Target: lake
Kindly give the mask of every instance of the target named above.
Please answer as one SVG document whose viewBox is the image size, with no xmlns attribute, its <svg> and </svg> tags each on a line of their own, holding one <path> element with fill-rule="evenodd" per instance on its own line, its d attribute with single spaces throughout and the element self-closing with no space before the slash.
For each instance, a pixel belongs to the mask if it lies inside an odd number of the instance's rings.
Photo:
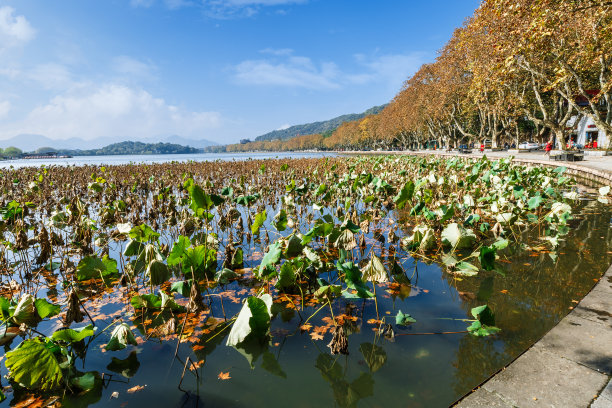
<svg viewBox="0 0 612 408">
<path fill-rule="evenodd" d="M 134 163 L 161 163 L 195 161 L 197 162 L 210 161 L 254 160 L 280 158 L 311 158 L 334 157 L 337 153 L 329 152 L 254 152 L 249 153 L 210 153 L 188 154 L 168 154 L 146 155 L 114 155 L 92 156 L 75 156 L 71 158 L 45 159 L 20 159 L 0 161 L 0 168 L 10 168 L 33 167 L 42 165 L 49 166 L 53 165 L 60 166 L 101 165 L 118 165 Z"/>
<path fill-rule="evenodd" d="M 7 282 L 14 280 L 22 290 L 65 308 L 68 289 L 74 285 L 99 331 L 69 348 L 76 372 L 97 378 L 93 390 L 57 396 L 30 394 L 13 382 L 1 407 L 59 400 L 64 407 L 301 407 L 324 406 L 357 407 L 447 407 L 517 357 L 560 321 L 600 278 L 612 260 L 611 207 L 590 188 L 573 185 L 562 169 L 527 169 L 500 161 L 402 157 L 339 158 L 291 160 L 296 154 L 260 154 L 257 158 L 284 156 L 283 160 L 244 161 L 253 155 L 201 155 L 199 162 L 167 164 L 178 156 L 161 156 L 162 163 L 148 165 L 7 170 L 0 183 L 7 193 L 2 214 L 6 231 L 0 264 L 13 272 L 2 274 L 3 296 L 18 296 Z M 268 325 L 261 338 L 229 345 L 234 319 L 252 299 L 265 293 L 273 297 Z M 36 230 L 44 223 L 57 236 L 51 256 L 56 263 L 34 268 L 40 248 L 16 249 L 12 242 L 24 220 Z M 41 335 L 50 336 L 63 326 L 62 313 L 45 320 L 5 345 L 5 353 Z M 450 221 L 469 227 L 478 241 L 464 247 L 438 244 Z M 468 331 L 475 322 L 473 309 L 486 305 L 495 313 L 494 331 L 482 335 Z M 179 288 L 198 272 L 204 308 L 194 313 L 184 312 L 192 293 Z M 122 350 L 106 350 L 119 321 L 132 331 L 137 339 Z M 424 224 L 436 235 L 436 244 L 422 250 L 405 242 Z M 346 354 L 332 354 L 333 331 L 340 326 L 347 336 Z M 142 261 L 167 263 L 170 274 L 153 283 L 153 269 L 145 271 Z M 365 278 L 374 258 L 381 261 L 382 276 Z M 183 308 L 160 310 L 162 292 Z M 110 156 L 125 162 L 157 159 L 153 156 Z M 98 278 L 113 259 L 116 263 L 107 280 Z M 488 267 L 480 256 L 484 248 L 494 255 Z M 8 373 L 4 359 L 0 367 L 2 386 Z M 117 232 L 127 224 L 133 241 Z M 14 198 L 18 202 L 33 201 L 18 208 L 6 201 Z M 140 306 L 145 295 L 152 301 L 148 308 Z M 91 323 L 87 316 L 72 329 Z M 13 222 L 8 214 L 20 214 L 24 218 Z M 139 228 L 150 224 L 152 229 L 143 235 Z M 501 210 L 517 216 L 511 223 Z M 505 233 L 492 226 L 500 219 Z M 175 331 L 168 331 L 167 322 L 175 322 Z M 73 267 L 57 265 L 71 259 Z M 358 237 L 359 244 L 341 236 Z M 210 266 L 206 251 L 213 249 Z M 240 260 L 233 263 L 239 248 Z M 413 321 L 398 318 L 407 314 Z"/>
</svg>

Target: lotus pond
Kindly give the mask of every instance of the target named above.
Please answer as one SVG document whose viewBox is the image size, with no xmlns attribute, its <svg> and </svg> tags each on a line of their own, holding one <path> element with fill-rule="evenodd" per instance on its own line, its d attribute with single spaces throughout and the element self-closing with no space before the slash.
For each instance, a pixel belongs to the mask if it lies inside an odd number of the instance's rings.
<svg viewBox="0 0 612 408">
<path fill-rule="evenodd" d="M 426 407 L 448 406 L 519 355 L 555 324 L 589 291 L 611 262 L 609 188 L 589 189 L 575 184 L 563 169 L 527 168 L 503 159 L 498 161 L 405 157 L 316 159 L 62 167 L 6 169 L 0 173 L 0 274 L 0 340 L 1 406 L 105 406 L 224 407 L 399 406 Z"/>
</svg>

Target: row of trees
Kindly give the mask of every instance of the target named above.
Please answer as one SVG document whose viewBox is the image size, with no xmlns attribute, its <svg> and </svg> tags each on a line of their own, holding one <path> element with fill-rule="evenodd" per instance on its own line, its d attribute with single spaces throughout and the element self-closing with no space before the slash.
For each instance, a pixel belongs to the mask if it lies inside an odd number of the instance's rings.
<svg viewBox="0 0 612 408">
<path fill-rule="evenodd" d="M 484 0 L 471 18 L 458 28 L 433 63 L 425 64 L 409 79 L 388 106 L 378 114 L 342 124 L 329 137 L 323 138 L 319 135 L 304 136 L 285 142 L 272 142 L 268 145 L 241 145 L 241 150 L 277 150 L 311 149 L 412 148 L 434 141 L 440 146 L 451 147 L 490 139 L 494 147 L 530 139 L 541 141 L 555 140 L 559 148 L 565 146 L 580 117 L 590 117 L 599 129 L 612 137 L 612 2 L 605 0 Z"/>
</svg>

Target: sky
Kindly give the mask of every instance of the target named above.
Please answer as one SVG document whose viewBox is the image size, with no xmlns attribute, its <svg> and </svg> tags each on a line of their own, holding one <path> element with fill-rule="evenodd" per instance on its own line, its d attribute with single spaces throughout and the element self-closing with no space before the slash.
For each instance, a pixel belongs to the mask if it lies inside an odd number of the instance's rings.
<svg viewBox="0 0 612 408">
<path fill-rule="evenodd" d="M 389 102 L 401 87 L 403 82 L 423 64 L 434 60 L 437 52 L 479 4 L 478 0 L 164 0 L 0 0 L 0 142 L 20 134 L 39 134 L 54 139 L 82 138 L 97 145 L 120 140 L 154 140 L 176 135 L 190 139 L 207 139 L 221 144 L 232 143 L 293 125 L 329 119 L 342 114 L 361 112 L 373 106 Z"/>
</svg>

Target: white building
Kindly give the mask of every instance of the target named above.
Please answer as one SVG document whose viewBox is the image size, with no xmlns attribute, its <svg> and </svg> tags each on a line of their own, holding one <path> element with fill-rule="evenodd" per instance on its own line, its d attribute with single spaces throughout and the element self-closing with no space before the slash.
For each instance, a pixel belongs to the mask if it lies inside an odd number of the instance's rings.
<svg viewBox="0 0 612 408">
<path fill-rule="evenodd" d="M 581 116 L 579 120 L 577 115 L 568 121 L 568 126 L 572 129 L 570 138 L 573 144 L 581 146 L 590 146 L 595 147 L 594 142 L 596 142 L 596 148 L 608 148 L 610 140 L 604 130 L 598 129 L 591 117 L 585 116 Z"/>
</svg>

